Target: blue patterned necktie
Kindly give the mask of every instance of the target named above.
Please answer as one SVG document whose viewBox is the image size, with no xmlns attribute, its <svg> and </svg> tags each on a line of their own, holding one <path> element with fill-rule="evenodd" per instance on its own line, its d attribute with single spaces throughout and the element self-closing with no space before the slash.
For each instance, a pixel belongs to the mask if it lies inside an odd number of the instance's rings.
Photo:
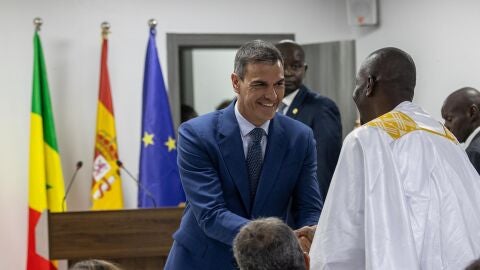
<svg viewBox="0 0 480 270">
<path fill-rule="evenodd" d="M 265 132 L 262 128 L 255 128 L 248 133 L 251 139 L 248 146 L 247 155 L 247 166 L 250 183 L 250 196 L 252 203 L 255 197 L 256 192 L 260 176 L 263 161 L 263 157 L 261 144 L 261 140 Z"/>
</svg>

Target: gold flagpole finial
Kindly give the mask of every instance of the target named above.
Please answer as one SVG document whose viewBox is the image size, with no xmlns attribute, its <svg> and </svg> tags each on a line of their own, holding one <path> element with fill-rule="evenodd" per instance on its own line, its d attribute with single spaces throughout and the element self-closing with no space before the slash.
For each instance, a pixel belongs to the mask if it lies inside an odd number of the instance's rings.
<svg viewBox="0 0 480 270">
<path fill-rule="evenodd" d="M 105 38 L 107 38 L 107 37 L 110 32 L 110 25 L 107 21 L 101 23 L 102 32 L 102 36 Z"/>
<path fill-rule="evenodd" d="M 155 29 L 157 25 L 157 21 L 156 20 L 152 18 L 152 20 L 151 18 L 148 22 L 148 24 L 151 29 Z"/>
<path fill-rule="evenodd" d="M 37 31 L 37 32 L 41 30 L 41 27 L 43 23 L 43 20 L 39 17 L 35 17 L 37 18 L 34 18 L 33 22 L 35 26 L 35 31 Z"/>
</svg>

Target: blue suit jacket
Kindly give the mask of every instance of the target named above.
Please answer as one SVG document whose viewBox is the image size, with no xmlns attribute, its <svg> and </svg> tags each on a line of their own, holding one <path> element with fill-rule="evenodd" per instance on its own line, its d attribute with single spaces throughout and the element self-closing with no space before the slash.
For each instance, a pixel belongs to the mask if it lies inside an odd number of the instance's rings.
<svg viewBox="0 0 480 270">
<path fill-rule="evenodd" d="M 480 174 L 480 134 L 479 132 L 473 139 L 470 144 L 466 149 L 466 152 L 471 162 L 479 174 Z"/>
<path fill-rule="evenodd" d="M 186 208 L 179 228 L 173 236 L 175 240 L 166 263 L 165 269 L 187 270 L 192 269 L 235 269 L 231 243 L 241 227 L 250 220 L 259 217 L 278 217 L 285 220 L 290 201 L 295 225 L 301 226 L 317 224 L 322 207 L 316 177 L 316 161 L 315 144 L 312 131 L 306 126 L 299 122 L 278 114 L 270 122 L 265 155 L 259 183 L 254 201 L 250 200 L 248 175 L 240 131 L 234 112 L 234 102 L 225 109 L 195 118 L 185 123 L 179 128 L 178 151 L 178 161 L 181 178 L 187 201 Z"/>
<path fill-rule="evenodd" d="M 319 184 L 322 199 L 326 198 L 327 192 L 337 163 L 341 148 L 342 142 L 342 130 L 340 113 L 335 103 L 328 98 L 311 91 L 302 85 L 286 113 L 286 115 L 295 119 L 309 126 L 313 131 L 316 142 L 317 158 L 317 177 Z"/>
</svg>

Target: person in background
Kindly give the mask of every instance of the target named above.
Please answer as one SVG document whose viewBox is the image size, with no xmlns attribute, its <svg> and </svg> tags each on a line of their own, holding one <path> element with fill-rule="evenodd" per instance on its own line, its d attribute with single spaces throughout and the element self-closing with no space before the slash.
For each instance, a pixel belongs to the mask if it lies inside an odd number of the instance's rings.
<svg viewBox="0 0 480 270">
<path fill-rule="evenodd" d="M 290 40 L 284 40 L 275 45 L 282 53 L 284 60 L 285 82 L 285 96 L 279 106 L 278 111 L 309 126 L 312 130 L 316 141 L 317 157 L 317 179 L 319 183 L 320 192 L 323 200 L 326 198 L 331 179 L 336 166 L 342 143 L 342 129 L 340 113 L 335 103 L 330 99 L 310 90 L 303 84 L 303 80 L 308 67 L 305 61 L 305 54 L 303 48 L 298 44 Z"/>
<path fill-rule="evenodd" d="M 236 269 L 232 251 L 233 239 L 242 227 L 257 217 L 277 217 L 285 220 L 288 212 L 292 214 L 297 229 L 316 224 L 320 215 L 322 203 L 316 178 L 316 149 L 312 130 L 300 122 L 275 112 L 284 95 L 284 81 L 283 60 L 281 54 L 272 44 L 257 39 L 241 46 L 236 55 L 231 80 L 237 99 L 226 108 L 200 116 L 182 124 L 179 129 L 178 148 L 178 162 L 181 179 L 187 200 L 186 206 L 179 229 L 173 234 L 174 242 L 165 266 L 166 270 Z"/>
<path fill-rule="evenodd" d="M 215 109 L 218 110 L 224 109 L 224 108 L 228 107 L 233 100 L 231 99 L 226 99 L 228 100 L 224 100 L 220 103 L 219 103 Z"/>
<path fill-rule="evenodd" d="M 441 111 L 443 119 L 445 120 L 445 125 L 456 137 L 458 141 L 462 143 L 471 162 L 479 174 L 480 172 L 480 92 L 472 87 L 464 87 L 454 92 L 447 97 L 444 103 Z"/>
<path fill-rule="evenodd" d="M 114 264 L 110 262 L 103 260 L 93 259 L 89 259 L 91 260 L 86 260 L 75 263 L 69 270 L 122 270 L 121 268 Z"/>
<path fill-rule="evenodd" d="M 185 122 L 198 116 L 197 112 L 196 112 L 192 106 L 185 104 L 181 104 L 181 123 Z"/>
<path fill-rule="evenodd" d="M 303 252 L 300 246 L 297 238 L 291 228 L 279 219 L 271 217 L 258 219 L 246 224 L 240 231 L 235 238 L 233 244 L 233 252 L 240 270 L 281 270 L 285 269 L 292 270 L 309 270 L 309 257 L 307 252 Z"/>
<path fill-rule="evenodd" d="M 480 259 L 478 259 L 476 260 L 470 264 L 467 268 L 464 269 L 467 270 L 480 270 Z"/>
<path fill-rule="evenodd" d="M 465 152 L 451 132 L 412 101 L 416 82 L 416 69 L 412 57 L 398 48 L 382 48 L 370 54 L 362 64 L 358 73 L 353 98 L 359 111 L 362 126 L 352 131 L 345 139 L 329 192 L 313 240 L 310 253 L 312 269 L 398 270 L 409 269 L 437 269 L 452 270 L 463 269 L 473 260 L 480 256 L 480 177 L 471 164 Z"/>
</svg>

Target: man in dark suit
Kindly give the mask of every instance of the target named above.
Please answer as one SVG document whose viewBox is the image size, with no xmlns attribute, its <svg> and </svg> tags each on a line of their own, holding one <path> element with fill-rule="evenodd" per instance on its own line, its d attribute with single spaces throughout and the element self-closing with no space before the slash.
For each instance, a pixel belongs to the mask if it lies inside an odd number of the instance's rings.
<svg viewBox="0 0 480 270">
<path fill-rule="evenodd" d="M 441 112 L 445 121 L 445 125 L 456 137 L 459 142 L 463 143 L 468 156 L 475 168 L 480 174 L 480 92 L 474 88 L 468 87 L 464 87 L 454 92 L 448 96 L 443 105 Z"/>
<path fill-rule="evenodd" d="M 282 115 L 276 114 L 277 107 L 284 95 L 284 83 L 283 60 L 280 53 L 272 44 L 257 40 L 244 44 L 238 51 L 235 58 L 234 72 L 231 76 L 232 84 L 238 98 L 225 109 L 201 116 L 184 123 L 179 129 L 178 160 L 181 179 L 187 200 L 185 211 L 179 228 L 173 237 L 175 240 L 166 263 L 165 269 L 235 269 L 235 262 L 232 252 L 232 242 L 241 227 L 256 217 L 277 217 L 285 221 L 288 211 L 292 213 L 298 227 L 315 225 L 320 215 L 322 204 L 316 179 L 316 153 L 313 132 L 303 124 Z"/>
<path fill-rule="evenodd" d="M 285 95 L 278 111 L 309 126 L 313 131 L 316 142 L 317 156 L 317 177 L 319 184 L 321 195 L 325 200 L 333 173 L 335 169 L 341 148 L 342 140 L 342 130 L 340 114 L 336 104 L 328 98 L 309 90 L 303 83 L 304 76 L 308 67 L 305 61 L 305 53 L 301 46 L 290 40 L 280 41 L 276 46 L 282 54 L 284 59 L 285 83 Z"/>
</svg>

